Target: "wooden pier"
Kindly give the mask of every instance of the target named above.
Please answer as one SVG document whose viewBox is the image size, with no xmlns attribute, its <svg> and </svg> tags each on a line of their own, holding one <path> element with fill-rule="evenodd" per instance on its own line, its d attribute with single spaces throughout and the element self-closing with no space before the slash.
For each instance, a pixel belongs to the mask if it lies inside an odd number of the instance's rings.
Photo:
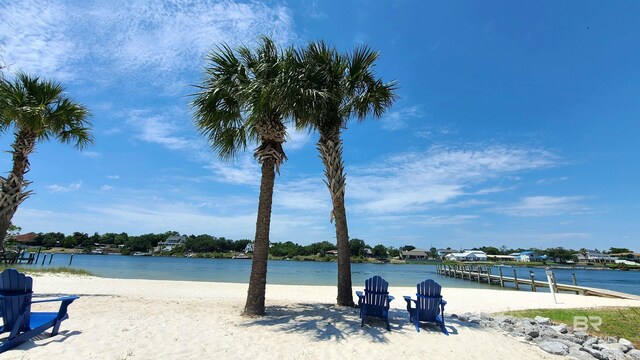
<svg viewBox="0 0 640 360">
<path fill-rule="evenodd" d="M 504 288 L 507 283 L 512 283 L 515 289 L 520 289 L 520 287 L 530 288 L 532 292 L 536 292 L 538 288 L 549 288 L 549 282 L 536 280 L 533 272 L 530 272 L 529 278 L 519 278 L 515 268 L 508 268 L 504 270 L 502 267 L 498 267 L 497 274 L 492 273 L 492 266 L 466 265 L 446 265 L 442 264 L 436 266 L 437 274 L 441 275 L 493 285 L 499 285 Z M 554 275 L 552 285 L 556 293 L 562 291 L 585 295 L 613 298 L 636 300 L 640 302 L 640 296 L 614 291 L 603 289 L 580 286 L 577 285 L 577 281 L 574 274 L 573 279 L 574 285 L 556 283 Z M 513 271 L 513 277 L 505 273 Z"/>
</svg>

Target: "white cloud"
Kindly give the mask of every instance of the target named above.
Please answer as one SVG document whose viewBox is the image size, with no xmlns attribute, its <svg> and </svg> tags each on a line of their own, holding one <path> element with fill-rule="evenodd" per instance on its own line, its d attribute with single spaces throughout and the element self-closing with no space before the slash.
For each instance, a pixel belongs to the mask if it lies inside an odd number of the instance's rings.
<svg viewBox="0 0 640 360">
<path fill-rule="evenodd" d="M 407 126 L 407 121 L 414 118 L 422 116 L 422 112 L 420 110 L 418 106 L 410 106 L 412 107 L 401 108 L 390 112 L 385 116 L 381 120 L 383 129 L 393 131 L 402 129 Z"/>
<path fill-rule="evenodd" d="M 25 71 L 36 74 L 44 74 L 63 80 L 70 78 L 72 73 L 70 64 L 83 54 L 78 48 L 78 44 L 70 38 L 67 31 L 71 18 L 69 14 L 61 3 L 53 1 L 41 1 L 23 0 L 21 1 L 3 1 L 0 7 L 0 42 L 5 50 L 5 61 L 12 66 L 12 69 Z"/>
<path fill-rule="evenodd" d="M 326 214 L 325 219 L 329 220 L 329 213 L 331 209 L 330 198 L 329 192 L 319 176 L 315 178 L 310 178 L 293 181 L 280 182 L 276 181 L 274 196 L 274 207 L 280 207 L 288 209 L 320 212 Z"/>
<path fill-rule="evenodd" d="M 583 197 L 579 196 L 566 196 L 562 197 L 546 196 L 534 196 L 523 198 L 520 202 L 513 204 L 494 208 L 494 211 L 498 213 L 512 216 L 529 217 L 545 216 L 560 215 L 570 213 L 582 212 L 590 210 L 585 205 L 579 204 Z"/>
<path fill-rule="evenodd" d="M 107 179 L 109 179 L 116 180 L 120 178 L 120 176 L 116 174 L 117 175 L 107 175 Z"/>
<path fill-rule="evenodd" d="M 82 185 L 82 181 L 76 183 L 72 183 L 66 186 L 62 185 L 55 184 L 49 185 L 46 187 L 52 192 L 68 192 L 80 189 Z"/>
<path fill-rule="evenodd" d="M 80 153 L 81 155 L 86 157 L 93 158 L 101 157 L 102 155 L 102 153 L 98 152 L 88 151 L 84 151 Z"/>
<path fill-rule="evenodd" d="M 199 146 L 194 138 L 177 135 L 184 130 L 184 126 L 179 125 L 173 121 L 168 119 L 164 116 L 151 113 L 149 110 L 133 110 L 129 112 L 127 122 L 139 131 L 137 138 L 144 141 L 161 145 L 171 150 L 185 150 L 194 149 Z"/>
<path fill-rule="evenodd" d="M 214 175 L 212 179 L 215 181 L 238 185 L 252 185 L 257 186 L 260 182 L 260 178 L 261 174 L 259 165 L 253 158 L 252 154 L 245 153 L 245 154 L 239 156 L 231 162 L 224 162 L 220 160 L 211 161 L 205 168 L 213 171 Z"/>
<path fill-rule="evenodd" d="M 423 153 L 407 153 L 398 155 L 370 164 L 350 169 L 349 185 L 346 195 L 356 200 L 355 209 L 362 211 L 377 213 L 388 213 L 413 211 L 424 209 L 433 204 L 444 204 L 463 195 L 470 195 L 469 188 L 473 186 L 518 172 L 550 167 L 555 164 L 556 156 L 544 150 L 502 146 L 491 146 L 469 150 L 459 149 L 450 149 L 440 146 L 435 146 Z M 480 194 L 500 191 L 498 187 L 480 190 Z"/>
<path fill-rule="evenodd" d="M 289 135 L 284 146 L 286 151 L 287 149 L 291 149 L 295 150 L 303 148 L 311 139 L 311 135 L 306 131 L 302 131 L 290 130 L 288 134 Z"/>
<path fill-rule="evenodd" d="M 114 189 L 114 187 L 110 185 L 104 185 L 100 187 L 100 190 L 103 191 L 108 191 Z"/>
</svg>

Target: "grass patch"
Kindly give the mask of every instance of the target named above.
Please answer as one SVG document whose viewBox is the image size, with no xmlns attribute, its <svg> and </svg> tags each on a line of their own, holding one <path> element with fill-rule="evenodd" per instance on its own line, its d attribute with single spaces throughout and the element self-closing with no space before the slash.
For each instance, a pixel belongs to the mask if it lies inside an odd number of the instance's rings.
<svg viewBox="0 0 640 360">
<path fill-rule="evenodd" d="M 84 270 L 65 267 L 24 267 L 20 266 L 16 267 L 14 266 L 0 265 L 0 271 L 9 268 L 13 268 L 20 272 L 30 274 L 52 274 L 50 273 L 59 274 L 84 275 L 87 276 L 95 276 L 94 274 L 88 271 Z"/>
<path fill-rule="evenodd" d="M 549 318 L 556 322 L 563 323 L 573 328 L 573 322 L 574 316 L 600 316 L 602 319 L 602 323 L 599 327 L 599 331 L 595 331 L 591 326 L 588 332 L 593 335 L 601 337 L 606 336 L 613 336 L 630 340 L 636 348 L 640 348 L 640 316 L 640 307 L 625 307 L 623 308 L 598 308 L 576 309 L 537 309 L 505 312 L 501 314 L 519 317 L 535 318 L 535 316 L 541 316 Z"/>
</svg>

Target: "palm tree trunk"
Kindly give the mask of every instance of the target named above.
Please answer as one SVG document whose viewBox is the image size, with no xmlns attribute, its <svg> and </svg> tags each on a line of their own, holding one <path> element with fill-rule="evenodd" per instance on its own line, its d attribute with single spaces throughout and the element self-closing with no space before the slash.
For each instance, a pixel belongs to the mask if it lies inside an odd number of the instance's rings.
<svg viewBox="0 0 640 360">
<path fill-rule="evenodd" d="M 12 151 L 13 165 L 12 170 L 6 178 L 0 176 L 0 248 L 3 248 L 5 238 L 13 217 L 18 207 L 32 192 L 23 190 L 31 183 L 24 180 L 24 176 L 29 170 L 29 163 L 28 156 L 33 152 L 36 142 L 36 135 L 33 131 L 19 130 L 15 135 L 15 142 L 11 145 Z"/>
<path fill-rule="evenodd" d="M 325 133 L 321 133 L 317 146 L 323 163 L 325 167 L 325 183 L 329 189 L 331 195 L 333 210 L 332 208 L 331 219 L 335 220 L 336 238 L 338 257 L 338 289 L 337 304 L 340 306 L 354 306 L 352 290 L 350 254 L 348 228 L 344 198 L 346 182 L 346 176 L 344 172 L 344 164 L 342 158 L 342 142 L 340 138 L 340 129 L 337 128 Z"/>
<path fill-rule="evenodd" d="M 244 310 L 243 315 L 263 315 L 265 312 L 265 303 L 267 264 L 269 248 L 269 238 L 273 191 L 275 179 L 275 161 L 272 157 L 264 160 L 262 164 L 262 173 L 256 227 L 256 231 L 252 262 L 252 267 L 246 303 Z"/>
</svg>

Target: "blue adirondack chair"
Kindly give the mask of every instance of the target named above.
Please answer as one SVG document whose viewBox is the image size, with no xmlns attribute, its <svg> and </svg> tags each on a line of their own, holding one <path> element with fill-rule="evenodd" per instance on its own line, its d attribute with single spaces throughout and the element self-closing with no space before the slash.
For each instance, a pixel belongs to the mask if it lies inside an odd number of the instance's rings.
<svg viewBox="0 0 640 360">
<path fill-rule="evenodd" d="M 375 276 L 366 280 L 364 293 L 360 291 L 356 291 L 356 295 L 358 296 L 358 305 L 360 309 L 361 326 L 364 326 L 364 321 L 367 316 L 377 317 L 385 319 L 387 330 L 390 331 L 389 316 L 389 311 L 390 303 L 395 297 L 388 295 L 388 282 L 379 276 Z"/>
<path fill-rule="evenodd" d="M 0 329 L 0 333 L 9 333 L 8 337 L 0 339 L 0 353 L 10 349 L 42 333 L 52 327 L 51 336 L 57 335 L 62 321 L 68 318 L 67 307 L 79 296 L 67 296 L 55 299 L 37 300 L 32 300 L 32 287 L 33 281 L 31 277 L 26 276 L 14 269 L 6 269 L 0 275 L 0 311 L 3 321 L 3 325 Z M 31 312 L 31 304 L 48 302 L 61 301 L 59 312 Z"/>
<path fill-rule="evenodd" d="M 442 331 L 448 336 L 448 332 L 445 326 L 444 315 L 444 308 L 447 302 L 441 297 L 441 286 L 433 280 L 429 279 L 417 284 L 417 300 L 411 299 L 411 296 L 403 296 L 407 304 L 407 309 L 410 316 L 410 320 L 415 326 L 417 331 L 420 332 L 420 322 L 434 322 L 439 325 Z"/>
</svg>

